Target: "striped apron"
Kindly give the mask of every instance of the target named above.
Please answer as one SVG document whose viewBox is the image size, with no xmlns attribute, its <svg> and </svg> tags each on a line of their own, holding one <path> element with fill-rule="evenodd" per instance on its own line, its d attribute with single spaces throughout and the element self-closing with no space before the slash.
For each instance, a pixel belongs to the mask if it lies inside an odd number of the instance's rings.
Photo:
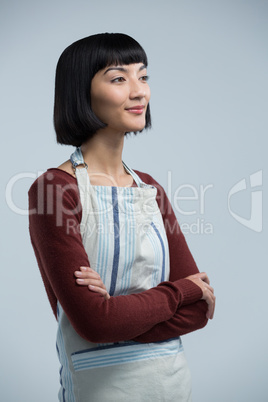
<svg viewBox="0 0 268 402">
<path fill-rule="evenodd" d="M 169 249 L 162 217 L 156 201 L 157 188 L 143 182 L 136 173 L 123 162 L 125 170 L 132 176 L 138 187 L 95 186 L 91 185 L 81 149 L 77 148 L 70 158 L 75 170 L 82 207 L 82 218 L 80 226 L 83 244 L 88 256 L 92 268 L 99 273 L 105 286 L 111 296 L 124 295 L 141 292 L 169 279 Z M 76 402 L 121 402 L 177 401 L 182 402 L 191 401 L 191 380 L 180 337 L 161 342 L 149 343 L 142 343 L 130 341 L 101 344 L 88 342 L 79 336 L 70 323 L 59 302 L 57 306 L 58 316 L 57 347 L 59 359 L 61 363 L 59 401 Z M 83 167 L 75 168 L 82 163 Z"/>
</svg>

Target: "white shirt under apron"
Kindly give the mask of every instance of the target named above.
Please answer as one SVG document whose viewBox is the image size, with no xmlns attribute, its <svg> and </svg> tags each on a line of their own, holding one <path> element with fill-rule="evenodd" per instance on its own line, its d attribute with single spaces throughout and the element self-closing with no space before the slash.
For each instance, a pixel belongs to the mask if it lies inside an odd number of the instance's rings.
<svg viewBox="0 0 268 402">
<path fill-rule="evenodd" d="M 82 220 L 80 226 L 83 244 L 88 256 L 91 267 L 99 273 L 110 295 L 115 296 L 141 292 L 169 279 L 169 248 L 161 214 L 156 201 L 157 188 L 142 182 L 138 175 L 123 162 L 125 168 L 132 176 L 138 187 L 115 187 L 91 185 L 81 149 L 77 148 L 71 156 L 71 161 L 75 169 L 82 207 Z M 89 342 L 78 336 L 58 301 L 57 307 L 58 315 L 57 350 L 61 365 L 60 374 L 61 387 L 58 395 L 61 402 L 148 402 L 152 401 L 171 402 L 191 402 L 191 380 L 180 337 L 161 342 L 149 343 L 142 343 L 130 341 L 101 344 Z M 81 163 L 84 167 L 76 168 Z"/>
</svg>

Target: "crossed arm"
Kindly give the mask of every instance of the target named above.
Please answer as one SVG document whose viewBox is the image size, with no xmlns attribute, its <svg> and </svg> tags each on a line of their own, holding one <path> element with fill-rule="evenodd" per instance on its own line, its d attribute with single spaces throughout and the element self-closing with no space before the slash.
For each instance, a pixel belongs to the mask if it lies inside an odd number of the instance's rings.
<svg viewBox="0 0 268 402">
<path fill-rule="evenodd" d="M 182 233 L 178 234 L 179 244 L 174 245 L 169 238 L 172 270 L 171 269 L 170 281 L 161 283 L 156 287 L 142 293 L 125 296 L 112 297 L 107 300 L 100 293 L 89 291 L 86 286 L 80 287 L 75 280 L 74 271 L 78 271 L 81 266 L 90 267 L 88 258 L 83 246 L 80 232 L 73 230 L 67 231 L 68 227 L 78 227 L 81 220 L 81 211 L 77 207 L 79 203 L 79 194 L 75 186 L 66 190 L 65 186 L 69 184 L 64 175 L 56 175 L 53 182 L 45 175 L 37 180 L 44 180 L 43 213 L 38 213 L 38 182 L 33 183 L 29 191 L 29 205 L 30 209 L 29 224 L 31 239 L 44 283 L 55 315 L 57 301 L 59 301 L 74 328 L 84 339 L 94 342 L 114 342 L 122 340 L 133 339 L 142 342 L 151 342 L 166 339 L 186 333 L 202 327 L 207 323 L 207 303 L 201 300 L 204 295 L 199 283 L 206 284 L 199 276 L 198 271 L 186 244 Z M 58 218 L 57 213 L 61 213 L 61 225 L 58 225 Z M 171 219 L 166 211 L 162 218 Z M 62 208 L 58 209 L 58 200 L 61 200 Z M 185 279 L 191 275 L 198 277 Z"/>
</svg>

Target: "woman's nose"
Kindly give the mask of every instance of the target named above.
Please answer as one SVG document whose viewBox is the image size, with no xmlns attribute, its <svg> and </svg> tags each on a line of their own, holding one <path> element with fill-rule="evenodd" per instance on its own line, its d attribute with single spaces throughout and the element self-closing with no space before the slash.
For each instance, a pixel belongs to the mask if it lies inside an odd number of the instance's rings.
<svg viewBox="0 0 268 402">
<path fill-rule="evenodd" d="M 133 80 L 133 82 L 131 82 L 130 91 L 130 99 L 136 99 L 134 98 L 140 99 L 145 97 L 146 95 L 146 90 L 144 82 L 143 82 L 139 80 Z"/>
</svg>

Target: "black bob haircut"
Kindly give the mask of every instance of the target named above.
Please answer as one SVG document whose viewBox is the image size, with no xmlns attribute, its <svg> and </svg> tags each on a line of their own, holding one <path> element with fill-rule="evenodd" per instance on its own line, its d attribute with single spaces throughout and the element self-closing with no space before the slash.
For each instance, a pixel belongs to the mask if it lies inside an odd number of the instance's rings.
<svg viewBox="0 0 268 402">
<path fill-rule="evenodd" d="M 147 57 L 145 52 L 138 42 L 128 35 L 119 33 L 101 33 L 78 40 L 66 48 L 61 55 L 57 64 L 55 84 L 54 117 L 54 125 L 57 139 L 57 143 L 71 145 L 78 147 L 84 142 L 93 136 L 97 130 L 107 126 L 98 119 L 91 109 L 91 81 L 95 74 L 100 70 L 112 64 L 119 65 L 126 65 L 134 63 L 143 63 L 146 67 L 148 64 Z M 151 118 L 149 104 L 148 104 L 145 117 L 146 121 L 145 128 L 151 127 Z"/>
</svg>

